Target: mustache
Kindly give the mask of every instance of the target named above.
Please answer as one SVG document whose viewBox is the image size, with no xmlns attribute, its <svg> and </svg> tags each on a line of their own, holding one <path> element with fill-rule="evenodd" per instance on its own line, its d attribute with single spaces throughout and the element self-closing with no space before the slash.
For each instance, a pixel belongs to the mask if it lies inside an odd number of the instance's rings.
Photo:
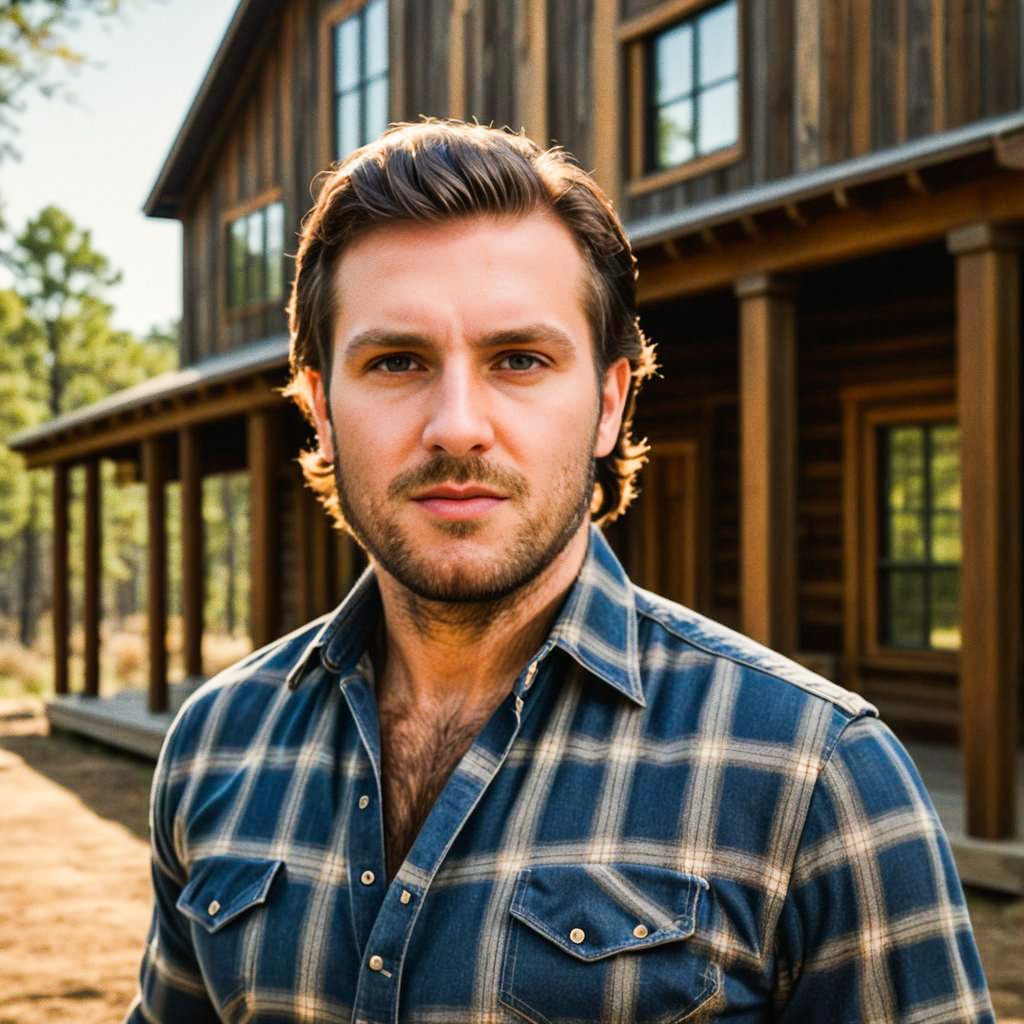
<svg viewBox="0 0 1024 1024">
<path fill-rule="evenodd" d="M 464 484 L 473 483 L 494 488 L 511 498 L 523 498 L 529 490 L 526 478 L 515 470 L 490 463 L 481 456 L 456 457 L 446 454 L 439 454 L 425 464 L 406 471 L 394 478 L 388 488 L 388 498 L 403 499 L 426 487 L 448 483 Z"/>
</svg>

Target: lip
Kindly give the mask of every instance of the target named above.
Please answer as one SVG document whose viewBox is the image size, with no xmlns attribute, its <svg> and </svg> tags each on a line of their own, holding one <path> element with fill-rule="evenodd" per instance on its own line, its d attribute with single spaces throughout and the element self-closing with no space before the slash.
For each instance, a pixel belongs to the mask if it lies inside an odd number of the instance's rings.
<svg viewBox="0 0 1024 1024">
<path fill-rule="evenodd" d="M 442 485 L 427 490 L 413 497 L 416 504 L 437 518 L 447 521 L 465 521 L 483 518 L 503 503 L 506 497 L 485 487 L 477 485 L 458 486 L 454 485 Z"/>
<path fill-rule="evenodd" d="M 504 500 L 504 495 L 479 485 L 468 485 L 462 486 L 447 484 L 431 488 L 416 495 L 413 500 L 420 501 L 438 499 L 452 501 L 462 501 L 481 498 Z"/>
</svg>

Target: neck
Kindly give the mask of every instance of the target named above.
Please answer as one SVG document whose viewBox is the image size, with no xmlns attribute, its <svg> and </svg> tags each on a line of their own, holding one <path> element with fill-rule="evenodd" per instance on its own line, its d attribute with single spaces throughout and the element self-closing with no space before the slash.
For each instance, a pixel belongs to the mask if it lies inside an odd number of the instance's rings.
<svg viewBox="0 0 1024 1024">
<path fill-rule="evenodd" d="M 578 574 L 587 548 L 590 523 L 585 523 L 557 558 L 531 583 L 499 601 L 485 605 L 426 601 L 406 589 L 377 565 L 376 570 L 383 607 L 384 634 L 377 668 L 387 701 L 402 700 L 407 706 L 456 703 L 466 709 L 495 705 L 509 692 L 517 675 L 548 633 L 563 598 Z"/>
</svg>

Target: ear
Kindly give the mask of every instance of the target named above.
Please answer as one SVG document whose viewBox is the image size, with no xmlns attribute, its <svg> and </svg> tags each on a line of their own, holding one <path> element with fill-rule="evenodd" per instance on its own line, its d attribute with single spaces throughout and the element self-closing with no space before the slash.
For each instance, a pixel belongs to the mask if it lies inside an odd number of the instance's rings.
<svg viewBox="0 0 1024 1024">
<path fill-rule="evenodd" d="M 302 370 L 308 387 L 311 401 L 314 423 L 321 453 L 328 461 L 333 462 L 335 457 L 327 398 L 322 378 L 320 373 L 307 367 Z"/>
<path fill-rule="evenodd" d="M 609 367 L 605 374 L 601 395 L 602 406 L 595 445 L 594 455 L 599 458 L 609 454 L 615 447 L 620 429 L 631 376 L 631 369 L 628 361 L 624 356 Z"/>
</svg>

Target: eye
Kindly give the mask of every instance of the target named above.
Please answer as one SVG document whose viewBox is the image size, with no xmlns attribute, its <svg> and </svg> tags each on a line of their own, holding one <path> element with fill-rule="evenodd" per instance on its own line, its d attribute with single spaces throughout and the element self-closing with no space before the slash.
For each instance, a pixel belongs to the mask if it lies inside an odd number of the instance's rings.
<svg viewBox="0 0 1024 1024">
<path fill-rule="evenodd" d="M 398 374 L 408 372 L 414 368 L 416 364 L 412 356 L 403 354 L 393 354 L 381 358 L 372 365 L 372 369 L 378 369 L 390 374 Z"/>
<path fill-rule="evenodd" d="M 506 354 L 500 361 L 498 365 L 502 368 L 520 372 L 531 370 L 543 365 L 539 357 L 525 352 L 514 352 Z"/>
</svg>

